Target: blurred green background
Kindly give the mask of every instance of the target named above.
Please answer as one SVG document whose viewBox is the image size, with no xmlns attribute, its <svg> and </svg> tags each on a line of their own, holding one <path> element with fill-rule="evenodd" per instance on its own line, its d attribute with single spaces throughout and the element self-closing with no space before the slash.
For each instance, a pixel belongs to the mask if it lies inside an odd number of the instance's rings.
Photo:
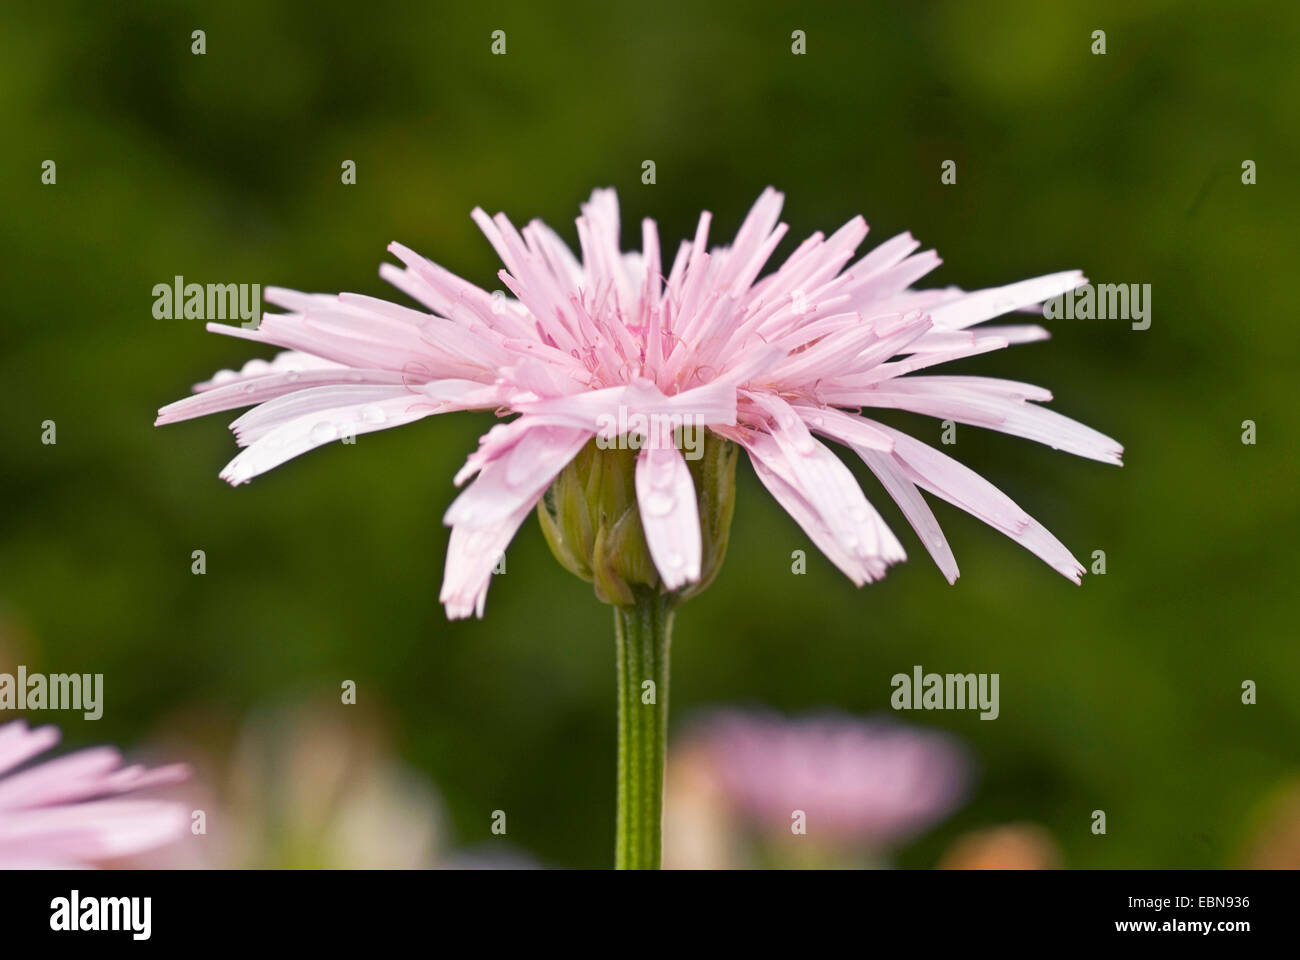
<svg viewBox="0 0 1300 960">
<path fill-rule="evenodd" d="M 1038 382 L 1054 390 L 1056 407 L 1125 443 L 1120 471 L 998 434 L 960 427 L 955 455 L 1002 487 L 1085 560 L 1104 549 L 1109 571 L 1077 588 L 979 521 L 935 501 L 964 576 L 950 589 L 872 476 L 853 466 L 912 557 L 879 584 L 858 591 L 821 557 L 742 463 L 731 555 L 716 584 L 679 614 L 673 653 L 673 727 L 714 703 L 887 712 L 890 675 L 912 668 L 1001 674 L 1000 719 L 953 711 L 903 715 L 964 739 L 982 771 L 969 804 L 900 854 L 903 866 L 931 866 L 954 836 L 982 825 L 1024 820 L 1045 824 L 1074 868 L 1232 865 L 1265 796 L 1300 767 L 1300 665 L 1293 610 L 1297 539 L 1294 274 L 1300 7 L 1260 2 L 805 4 L 395 4 L 6 4 L 0 16 L 4 309 L 0 372 L 0 649 L 32 670 L 104 672 L 107 706 L 98 723 L 52 713 L 71 743 L 144 743 L 203 715 L 217 732 L 264 705 L 293 700 L 335 705 L 344 679 L 382 719 L 401 758 L 437 783 L 459 843 L 488 842 L 492 809 L 509 811 L 511 843 L 551 866 L 608 866 L 614 815 L 613 645 L 610 612 L 551 559 L 533 520 L 514 542 L 481 622 L 447 623 L 438 602 L 453 474 L 493 420 L 488 414 L 438 417 L 312 453 L 236 490 L 216 478 L 236 449 L 222 416 L 155 430 L 155 410 L 216 370 L 271 351 L 204 332 L 200 321 L 153 319 L 151 287 L 174 277 L 401 297 L 376 276 L 386 243 L 397 239 L 490 290 L 499 264 L 467 215 L 473 206 L 547 220 L 576 246 L 572 219 L 594 185 L 619 189 L 625 246 L 639 246 L 639 219 L 653 215 L 670 250 L 708 208 L 723 240 L 766 184 L 786 191 L 790 232 L 777 261 L 810 233 L 864 214 L 874 244 L 907 228 L 946 260 L 926 282 L 977 288 L 1077 266 L 1096 281 L 1153 284 L 1152 328 L 1134 333 L 1124 321 L 1055 321 L 1053 340 L 978 358 L 949 369 Z M 937 422 L 886 414 L 881 417 L 937 444 Z M 808 575 L 791 575 L 791 551 L 808 550 Z M 956 160 L 958 184 L 940 185 L 940 163 Z M 41 445 L 41 421 L 56 420 L 58 445 Z M 1091 835 L 1092 810 L 1107 811 L 1108 835 Z M 1241 444 L 1242 420 L 1258 422 L 1258 445 Z M 507 55 L 489 54 L 494 29 L 507 31 Z M 791 55 L 792 30 L 807 31 L 807 55 Z M 1090 54 L 1092 30 L 1106 30 L 1107 55 Z M 1258 705 L 1240 703 L 1245 679 L 1259 683 Z M 191 575 L 194 549 L 207 551 L 207 575 Z M 193 29 L 206 31 L 207 54 L 190 54 Z M 356 161 L 357 184 L 340 184 L 341 162 Z M 1240 183 L 1245 159 L 1258 164 L 1258 185 Z M 57 185 L 40 183 L 44 160 L 57 162 Z M 646 159 L 657 163 L 657 184 L 640 183 Z"/>
</svg>

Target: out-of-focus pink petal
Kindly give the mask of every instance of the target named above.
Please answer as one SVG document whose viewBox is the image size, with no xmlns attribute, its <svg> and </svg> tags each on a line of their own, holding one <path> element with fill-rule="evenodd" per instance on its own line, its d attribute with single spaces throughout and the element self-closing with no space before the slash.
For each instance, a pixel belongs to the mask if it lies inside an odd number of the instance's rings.
<svg viewBox="0 0 1300 960">
<path fill-rule="evenodd" d="M 189 813 L 181 804 L 159 801 L 103 800 L 86 803 L 52 806 L 20 811 L 0 817 L 0 862 L 25 862 L 33 866 L 55 866 L 72 861 L 83 863 L 124 857 L 154 848 L 181 835 L 189 821 Z"/>
<path fill-rule="evenodd" d="M 0 811 L 34 807 L 81 798 L 98 793 L 98 786 L 109 773 L 121 765 L 121 756 L 114 748 L 98 747 L 79 751 L 9 776 L 0 782 Z"/>
<path fill-rule="evenodd" d="M 180 781 L 189 774 L 183 764 L 149 770 L 139 766 L 122 767 L 120 754 L 111 747 L 90 748 L 3 776 L 58 741 L 58 730 L 49 726 L 30 731 L 22 720 L 0 726 L 0 868 L 68 868 L 86 865 L 94 861 L 135 853 L 175 838 L 182 832 L 189 816 L 181 805 L 147 800 L 109 800 L 112 795 Z"/>
<path fill-rule="evenodd" d="M 696 749 L 701 750 L 727 801 L 744 818 L 765 831 L 788 834 L 791 810 L 802 810 L 819 831 L 838 845 L 880 851 L 900 844 L 947 815 L 961 802 L 972 774 L 967 752 L 945 734 L 905 726 L 890 720 L 829 715 L 786 718 L 775 714 L 723 711 L 698 724 L 690 740 Z"/>
<path fill-rule="evenodd" d="M 25 721 L 17 720 L 0 727 L 0 776 L 57 744 L 60 738 L 59 730 L 53 726 L 45 726 L 29 730 Z"/>
</svg>

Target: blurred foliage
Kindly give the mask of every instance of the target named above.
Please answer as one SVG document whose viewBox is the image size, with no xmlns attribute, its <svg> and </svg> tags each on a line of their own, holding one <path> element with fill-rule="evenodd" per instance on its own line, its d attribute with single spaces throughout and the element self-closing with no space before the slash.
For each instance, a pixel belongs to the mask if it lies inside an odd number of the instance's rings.
<svg viewBox="0 0 1300 960">
<path fill-rule="evenodd" d="M 216 479 L 236 447 L 217 417 L 155 430 L 153 412 L 217 369 L 268 351 L 151 315 L 153 285 L 179 274 L 198 282 L 251 282 L 402 298 L 376 277 L 386 243 L 396 239 L 490 289 L 499 265 L 467 215 L 473 205 L 552 223 L 573 243 L 577 204 L 598 184 L 620 189 L 626 246 L 639 245 L 639 218 L 656 216 L 666 244 L 688 234 L 706 207 L 726 238 L 765 184 L 786 190 L 790 234 L 777 259 L 810 233 L 865 214 L 875 243 L 907 228 L 946 258 L 931 282 L 981 287 L 1077 266 L 1099 281 L 1153 284 L 1153 326 L 1135 333 L 1122 321 L 1057 321 L 1053 340 L 967 361 L 960 369 L 1049 385 L 1057 408 L 1121 439 L 1128 464 L 1119 471 L 1005 436 L 960 427 L 956 455 L 1004 488 L 1084 558 L 1105 549 L 1109 572 L 1075 588 L 1004 537 L 943 503 L 935 504 L 964 572 L 949 589 L 874 478 L 857 471 L 913 559 L 859 592 L 817 554 L 742 462 L 730 559 L 712 588 L 680 611 L 674 653 L 673 722 L 721 700 L 867 712 L 888 709 L 889 676 L 912 668 L 1001 673 L 1001 717 L 982 723 L 974 712 L 907 715 L 963 736 L 983 767 L 972 803 L 902 855 L 904 865 L 932 865 L 953 837 L 984 824 L 1029 820 L 1049 827 L 1071 867 L 1210 866 L 1229 862 L 1255 804 L 1297 766 L 1300 714 L 1293 603 L 1297 531 L 1294 272 L 1300 8 L 1288 4 L 1148 2 L 849 5 L 417 4 L 11 3 L 0 10 L 0 180 L 4 185 L 4 335 L 0 358 L 0 622 L 31 670 L 104 672 L 107 710 L 96 724 L 57 714 L 70 742 L 139 741 L 198 703 L 234 717 L 289 697 L 335 704 L 344 679 L 386 714 L 404 759 L 435 778 L 460 843 L 490 842 L 491 810 L 508 810 L 511 841 L 550 865 L 607 866 L 614 822 L 613 642 L 609 610 L 552 560 L 531 519 L 514 543 L 481 622 L 448 624 L 437 602 L 453 476 L 491 416 L 443 416 L 313 453 L 237 490 Z M 935 421 L 885 416 L 937 443 Z M 1259 682 L 1259 705 L 1240 704 L 1242 680 Z M 794 549 L 810 551 L 807 576 L 790 574 Z M 492 30 L 507 31 L 508 55 L 489 55 Z M 1245 418 L 1259 422 L 1258 446 L 1239 443 Z M 1107 811 L 1109 835 L 1092 836 L 1090 812 Z M 939 184 L 943 160 L 957 160 L 958 185 Z M 791 55 L 791 30 L 807 31 L 808 55 Z M 1258 163 L 1258 186 L 1240 184 L 1242 160 Z M 191 30 L 206 30 L 207 55 L 190 54 Z M 39 183 L 43 160 L 57 161 L 57 186 Z M 207 575 L 190 574 L 192 550 L 207 551 Z M 38 442 L 45 419 L 57 421 L 58 445 Z M 1096 28 L 1107 30 L 1107 55 L 1088 52 Z M 639 182 L 644 159 L 657 162 L 657 185 Z M 357 162 L 357 184 L 339 183 L 345 159 Z"/>
</svg>

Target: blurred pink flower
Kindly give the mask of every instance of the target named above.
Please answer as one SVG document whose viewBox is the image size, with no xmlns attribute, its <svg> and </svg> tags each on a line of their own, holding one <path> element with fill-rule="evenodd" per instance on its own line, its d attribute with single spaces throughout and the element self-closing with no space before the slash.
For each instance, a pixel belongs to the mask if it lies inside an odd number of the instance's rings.
<svg viewBox="0 0 1300 960">
<path fill-rule="evenodd" d="M 862 720 L 837 714 L 790 719 L 771 714 L 727 712 L 710 717 L 697 731 L 693 739 L 733 809 L 762 830 L 790 836 L 793 811 L 804 811 L 808 836 L 872 851 L 889 850 L 947 816 L 961 802 L 970 772 L 965 752 L 947 735 L 901 725 L 889 720 Z"/>
<path fill-rule="evenodd" d="M 180 804 L 149 800 L 123 800 L 106 798 L 184 779 L 188 771 L 182 764 L 147 770 L 138 766 L 123 766 L 119 751 L 109 747 L 89 748 L 15 772 L 11 771 L 58 743 L 60 732 L 51 725 L 30 730 L 21 719 L 0 727 L 0 868 L 70 868 L 130 855 L 168 843 L 183 834 L 189 821 L 187 810 Z"/>
<path fill-rule="evenodd" d="M 858 586 L 878 579 L 906 554 L 845 465 L 815 434 L 851 448 L 881 480 L 950 582 L 959 576 L 955 558 L 920 490 L 954 503 L 1014 539 L 1077 584 L 1085 569 L 1055 537 L 986 480 L 932 447 L 857 414 L 864 407 L 895 408 L 1002 431 L 1102 462 L 1119 464 L 1122 447 L 1111 438 L 1038 405 L 1052 398 L 1042 387 L 978 376 L 903 376 L 931 366 L 1048 337 L 1041 325 L 976 326 L 1065 293 L 1086 281 L 1072 270 L 969 294 L 953 287 L 916 291 L 910 286 L 942 262 L 905 233 L 849 264 L 869 229 L 857 216 L 829 237 L 816 232 L 763 280 L 757 277 L 788 229 L 778 221 L 784 197 L 770 188 L 759 197 L 730 246 L 708 249 L 711 214 L 702 213 L 693 241 L 681 244 L 665 278 L 656 223 L 643 220 L 641 253 L 621 253 L 619 208 L 613 190 L 595 190 L 577 222 L 581 261 L 547 225 L 535 220 L 519 232 L 504 215 L 472 214 L 505 265 L 499 279 L 518 299 L 488 293 L 394 242 L 388 248 L 406 267 L 383 264 L 379 274 L 430 312 L 355 294 L 321 295 L 268 287 L 264 297 L 288 313 L 265 315 L 256 330 L 210 323 L 210 330 L 289 350 L 196 385 L 197 395 L 161 408 L 157 424 L 258 404 L 230 424 L 243 451 L 220 474 L 236 485 L 341 436 L 381 430 L 447 411 L 492 410 L 519 418 L 491 429 L 454 479 L 458 485 L 477 475 L 444 516 L 451 529 L 441 598 L 451 618 L 482 615 L 491 574 L 501 554 L 561 469 L 594 437 L 628 433 L 643 438 L 634 483 L 648 549 L 667 591 L 701 579 L 701 536 L 693 478 L 672 439 L 672 417 L 706 427 L 744 447 L 761 481 L 824 553 Z"/>
<path fill-rule="evenodd" d="M 441 797 L 426 776 L 398 759 L 381 718 L 362 706 L 343 711 L 317 703 L 294 701 L 263 706 L 243 720 L 208 707 L 194 707 L 167 719 L 159 749 L 183 753 L 194 766 L 194 776 L 174 793 L 187 809 L 203 812 L 202 825 L 174 844 L 132 860 L 132 865 L 152 869 L 421 869 L 439 866 L 450 842 Z"/>
</svg>

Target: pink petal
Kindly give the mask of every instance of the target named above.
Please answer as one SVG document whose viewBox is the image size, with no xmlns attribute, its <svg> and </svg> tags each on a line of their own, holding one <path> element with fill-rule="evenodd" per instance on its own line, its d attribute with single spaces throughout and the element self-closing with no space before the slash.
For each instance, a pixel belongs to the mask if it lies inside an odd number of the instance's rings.
<svg viewBox="0 0 1300 960">
<path fill-rule="evenodd" d="M 729 382 L 713 382 L 669 396 L 648 380 L 639 380 L 634 383 L 560 397 L 544 398 L 529 402 L 515 403 L 514 408 L 525 415 L 547 416 L 589 432 L 600 432 L 609 437 L 617 436 L 617 425 L 626 422 L 634 415 L 649 417 L 685 417 L 696 418 L 705 425 L 730 425 L 736 422 L 736 390 Z"/>
<path fill-rule="evenodd" d="M 769 438 L 758 435 L 745 435 L 743 431 L 723 431 L 727 436 L 744 446 L 759 479 L 778 502 L 805 532 L 822 553 L 858 586 L 877 579 L 884 572 L 873 567 L 844 547 L 820 511 L 793 482 L 772 468 L 779 455 Z"/>
<path fill-rule="evenodd" d="M 570 428 L 526 425 L 520 438 L 499 456 L 484 465 L 476 480 L 452 504 L 443 520 L 453 528 L 448 545 L 444 579 L 440 597 L 450 619 L 464 618 L 473 613 L 481 618 L 492 571 L 508 543 L 558 473 L 590 439 L 592 432 Z"/>
<path fill-rule="evenodd" d="M 795 410 L 777 397 L 754 394 L 750 397 L 773 417 L 768 434 L 747 434 L 746 447 L 763 480 L 829 557 L 858 584 L 881 578 L 888 566 L 905 558 L 905 551 L 866 498 L 850 470 L 829 450 L 811 435 Z M 829 552 L 818 538 L 824 539 L 828 531 L 838 549 Z M 791 510 L 791 492 L 802 502 Z M 817 518 L 811 529 L 805 522 L 810 516 Z"/>
<path fill-rule="evenodd" d="M 262 423 L 257 429 L 257 439 L 223 468 L 220 476 L 232 485 L 239 485 L 297 456 L 347 435 L 359 435 L 406 424 L 441 411 L 437 406 L 414 395 L 404 387 L 394 387 L 387 399 L 373 399 L 368 402 L 326 408 L 273 425 Z"/>
<path fill-rule="evenodd" d="M 836 410 L 798 407 L 799 411 L 811 428 L 852 448 L 873 472 L 899 507 L 950 584 L 954 583 L 960 574 L 950 547 L 931 509 L 914 483 L 909 479 L 905 470 L 892 456 L 893 441 L 875 429 L 861 417 Z M 861 442 L 885 436 L 889 447 L 882 451 L 878 444 Z"/>
<path fill-rule="evenodd" d="M 868 278 L 851 290 L 853 309 L 863 309 L 872 302 L 883 301 L 903 291 L 916 281 L 941 265 L 942 261 L 934 249 L 907 258 L 901 262 Z"/>
<path fill-rule="evenodd" d="M 1032 440 L 1060 450 L 1102 462 L 1120 465 L 1123 448 L 1113 439 L 1087 426 L 1053 411 L 1027 402 L 1051 400 L 1051 393 L 1034 386 L 991 378 L 959 376 L 922 376 L 889 380 L 854 393 L 850 401 L 848 392 L 836 395 L 836 402 L 849 402 L 856 406 L 896 408 L 991 429 Z"/>
<path fill-rule="evenodd" d="M 908 232 L 904 232 L 889 239 L 873 249 L 845 271 L 852 274 L 856 279 L 865 280 L 891 268 L 902 261 L 921 244 Z"/>
<path fill-rule="evenodd" d="M 875 424 L 895 441 L 894 459 L 913 483 L 972 514 L 1018 542 L 1076 584 L 1080 583 L 1084 568 L 1059 541 L 996 487 L 960 463 L 907 435 L 880 424 Z"/>
<path fill-rule="evenodd" d="M 699 581 L 701 571 L 701 532 L 695 488 L 686 461 L 674 444 L 671 431 L 664 430 L 653 442 L 643 446 L 637 460 L 635 482 L 640 515 L 649 550 L 666 588 L 674 591 L 686 583 Z"/>
<path fill-rule="evenodd" d="M 224 383 L 163 407 L 159 411 L 155 425 L 162 425 L 235 408 L 259 404 L 315 387 L 356 383 L 398 385 L 405 382 L 405 375 L 399 372 L 384 370 L 358 370 L 332 364 L 328 369 L 288 371 L 270 375 L 239 378 L 238 382 Z"/>
<path fill-rule="evenodd" d="M 1086 279 L 1080 271 L 1065 271 L 1003 286 L 968 293 L 931 311 L 931 317 L 936 326 L 954 329 L 962 329 L 1068 292 L 1085 283 Z"/>
</svg>

